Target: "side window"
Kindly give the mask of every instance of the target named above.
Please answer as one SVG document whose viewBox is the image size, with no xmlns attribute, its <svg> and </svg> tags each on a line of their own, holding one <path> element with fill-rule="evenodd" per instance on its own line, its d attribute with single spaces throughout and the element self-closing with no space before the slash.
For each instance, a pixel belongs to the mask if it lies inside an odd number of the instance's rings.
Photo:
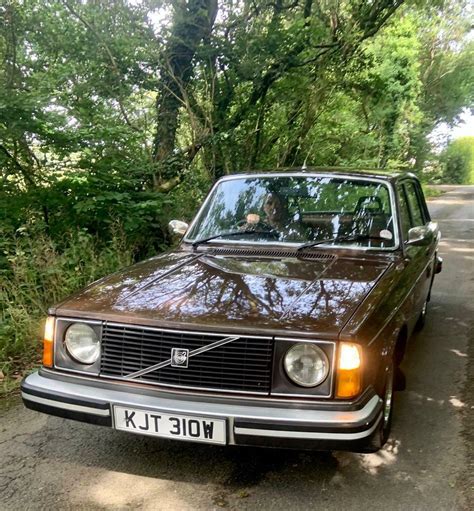
<svg viewBox="0 0 474 511">
<path fill-rule="evenodd" d="M 419 201 L 414 182 L 411 181 L 404 184 L 407 194 L 408 201 L 410 209 L 412 222 L 412 226 L 420 226 L 425 224 L 423 212 Z"/>
<path fill-rule="evenodd" d="M 408 240 L 408 232 L 411 226 L 410 214 L 407 200 L 404 187 L 400 185 L 397 186 L 398 196 L 399 194 L 400 212 L 401 217 L 400 220 L 401 228 L 404 240 Z"/>
</svg>

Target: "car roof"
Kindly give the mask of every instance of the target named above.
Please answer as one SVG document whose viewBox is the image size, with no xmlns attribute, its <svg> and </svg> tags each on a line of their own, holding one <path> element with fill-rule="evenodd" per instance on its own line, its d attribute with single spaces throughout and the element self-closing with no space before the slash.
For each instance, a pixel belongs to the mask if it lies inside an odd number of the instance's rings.
<svg viewBox="0 0 474 511">
<path fill-rule="evenodd" d="M 316 174 L 341 176 L 366 177 L 381 179 L 386 181 L 395 182 L 405 178 L 410 178 L 419 179 L 412 173 L 401 171 L 389 171 L 382 169 L 362 169 L 339 167 L 294 167 L 288 168 L 281 168 L 260 170 L 239 172 L 222 177 L 221 179 L 236 177 L 264 177 L 269 174 L 278 174 L 278 176 L 291 175 L 299 175 L 303 176 L 307 174 Z"/>
</svg>

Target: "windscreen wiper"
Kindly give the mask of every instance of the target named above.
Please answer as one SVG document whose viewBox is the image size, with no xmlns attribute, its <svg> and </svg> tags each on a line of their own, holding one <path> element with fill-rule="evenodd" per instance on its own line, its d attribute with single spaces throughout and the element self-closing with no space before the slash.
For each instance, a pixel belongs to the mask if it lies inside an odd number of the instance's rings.
<svg viewBox="0 0 474 511">
<path fill-rule="evenodd" d="M 193 248 L 195 248 L 199 245 L 208 242 L 212 240 L 217 239 L 224 237 L 236 236 L 240 235 L 261 234 L 276 234 L 276 231 L 272 230 L 262 230 L 247 229 L 243 230 L 239 230 L 226 232 L 207 237 L 207 238 L 200 239 L 193 242 L 192 243 Z"/>
<path fill-rule="evenodd" d="M 370 240 L 377 240 L 390 241 L 388 238 L 380 236 L 374 236 L 362 234 L 355 234 L 351 233 L 351 234 L 325 239 L 319 240 L 301 245 L 297 248 L 297 252 L 303 251 L 305 249 L 317 246 L 322 244 L 338 242 L 348 242 Z"/>
</svg>

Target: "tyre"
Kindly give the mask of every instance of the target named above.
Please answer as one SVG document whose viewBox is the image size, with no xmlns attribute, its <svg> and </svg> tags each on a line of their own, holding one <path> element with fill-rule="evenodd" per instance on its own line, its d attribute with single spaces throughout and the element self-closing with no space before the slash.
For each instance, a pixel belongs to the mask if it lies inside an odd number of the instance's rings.
<svg viewBox="0 0 474 511">
<path fill-rule="evenodd" d="M 426 323 L 426 318 L 428 306 L 428 298 L 427 298 L 424 303 L 421 311 L 416 323 L 415 328 L 416 331 L 421 331 L 425 325 Z"/>
<path fill-rule="evenodd" d="M 377 431 L 377 433 L 373 438 L 370 446 L 366 452 L 374 452 L 382 448 L 387 441 L 390 435 L 392 422 L 395 373 L 395 368 L 394 363 L 392 360 L 386 372 L 386 379 L 383 394 L 383 403 L 381 423 Z"/>
<path fill-rule="evenodd" d="M 391 430 L 393 411 L 394 382 L 395 373 L 394 366 L 393 360 L 392 361 L 387 371 L 386 381 L 385 385 L 383 403 L 383 412 L 381 434 L 381 443 L 382 447 L 385 444 L 389 437 Z"/>
</svg>

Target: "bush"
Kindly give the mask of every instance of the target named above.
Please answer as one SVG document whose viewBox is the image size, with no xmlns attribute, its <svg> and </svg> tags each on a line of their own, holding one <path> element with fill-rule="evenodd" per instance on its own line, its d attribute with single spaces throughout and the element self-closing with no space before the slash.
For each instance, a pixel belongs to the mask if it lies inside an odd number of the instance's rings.
<svg viewBox="0 0 474 511">
<path fill-rule="evenodd" d="M 474 137 L 463 137 L 458 139 L 451 141 L 441 156 L 442 172 L 442 183 L 463 184 L 474 183 Z"/>
</svg>

